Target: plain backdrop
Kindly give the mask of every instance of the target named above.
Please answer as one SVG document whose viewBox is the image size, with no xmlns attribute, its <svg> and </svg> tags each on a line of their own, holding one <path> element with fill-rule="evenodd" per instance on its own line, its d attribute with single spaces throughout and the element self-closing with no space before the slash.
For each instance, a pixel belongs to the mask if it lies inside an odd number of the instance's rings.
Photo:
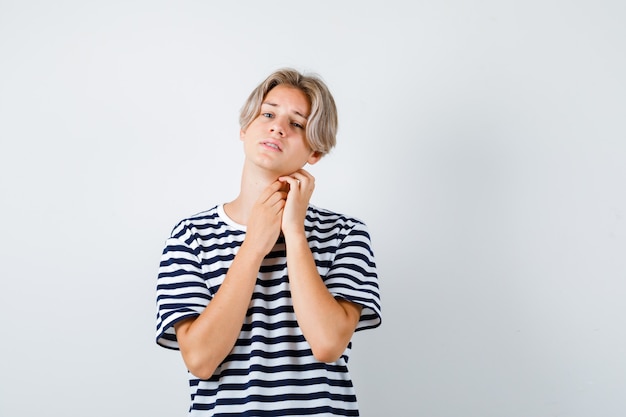
<svg viewBox="0 0 626 417">
<path fill-rule="evenodd" d="M 361 218 L 369 225 L 379 270 L 384 315 L 382 328 L 355 335 L 350 366 L 364 416 L 485 417 L 626 416 L 626 3 L 620 0 L 432 1 L 56 1 L 0 0 L 0 275 L 0 417 L 43 416 L 184 416 L 188 407 L 187 372 L 178 353 L 155 346 L 155 276 L 165 239 L 177 220 L 237 196 L 242 157 L 237 120 L 239 110 L 250 91 L 273 70 L 286 65 L 320 74 L 333 92 L 341 115 L 338 147 L 310 171 L 318 180 L 312 203 Z"/>
</svg>

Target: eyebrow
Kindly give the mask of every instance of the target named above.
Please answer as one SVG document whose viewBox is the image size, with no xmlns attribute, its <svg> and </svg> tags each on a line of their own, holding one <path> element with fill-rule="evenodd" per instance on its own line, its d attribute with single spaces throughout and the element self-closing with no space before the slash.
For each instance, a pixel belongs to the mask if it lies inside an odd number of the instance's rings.
<svg viewBox="0 0 626 417">
<path fill-rule="evenodd" d="M 278 104 L 266 101 L 265 101 L 261 103 L 263 104 L 261 105 L 268 105 L 273 107 L 277 107 L 279 106 Z M 298 111 L 294 111 L 294 113 L 303 118 L 306 120 L 308 120 L 308 116 L 304 116 L 303 114 Z"/>
</svg>

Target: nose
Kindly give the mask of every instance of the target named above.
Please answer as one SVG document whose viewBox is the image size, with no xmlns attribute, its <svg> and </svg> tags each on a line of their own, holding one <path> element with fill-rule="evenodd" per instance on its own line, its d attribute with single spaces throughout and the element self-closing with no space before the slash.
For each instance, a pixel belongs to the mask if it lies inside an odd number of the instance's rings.
<svg viewBox="0 0 626 417">
<path fill-rule="evenodd" d="M 279 117 L 275 117 L 272 121 L 271 125 L 270 126 L 270 132 L 278 135 L 282 137 L 285 135 L 285 122 Z"/>
</svg>

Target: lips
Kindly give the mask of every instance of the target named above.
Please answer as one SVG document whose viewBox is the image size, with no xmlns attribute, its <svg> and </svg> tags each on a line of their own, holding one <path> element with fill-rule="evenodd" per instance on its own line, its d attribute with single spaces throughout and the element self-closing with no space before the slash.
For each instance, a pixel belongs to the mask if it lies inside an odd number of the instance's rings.
<svg viewBox="0 0 626 417">
<path fill-rule="evenodd" d="M 265 147 L 272 149 L 276 151 L 282 151 L 282 149 L 279 143 L 280 142 L 269 140 L 266 140 L 261 142 L 261 144 Z"/>
</svg>

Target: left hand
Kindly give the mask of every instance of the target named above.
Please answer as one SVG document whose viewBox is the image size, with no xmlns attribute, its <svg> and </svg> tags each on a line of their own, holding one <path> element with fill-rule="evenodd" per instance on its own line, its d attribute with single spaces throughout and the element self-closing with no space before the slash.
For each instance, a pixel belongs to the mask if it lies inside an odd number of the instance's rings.
<svg viewBox="0 0 626 417">
<path fill-rule="evenodd" d="M 304 224 L 307 208 L 315 187 L 315 179 L 310 173 L 303 169 L 301 169 L 290 175 L 279 177 L 278 180 L 289 184 L 289 189 L 283 213 L 281 228 L 286 237 L 294 233 L 304 233 Z"/>
</svg>

